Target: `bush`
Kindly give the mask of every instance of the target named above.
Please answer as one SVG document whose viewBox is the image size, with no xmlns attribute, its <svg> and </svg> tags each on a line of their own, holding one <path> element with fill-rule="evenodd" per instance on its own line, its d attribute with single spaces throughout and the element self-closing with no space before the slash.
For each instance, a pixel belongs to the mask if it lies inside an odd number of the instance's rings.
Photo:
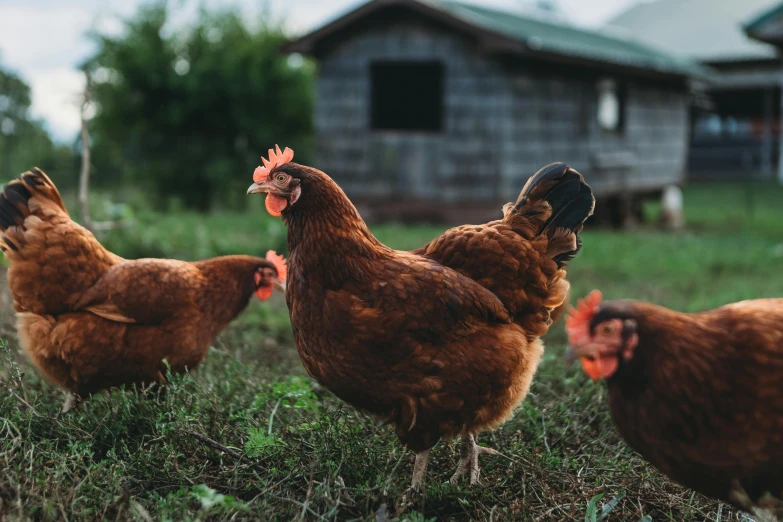
<svg viewBox="0 0 783 522">
<path fill-rule="evenodd" d="M 136 17 L 126 23 L 125 33 L 120 37 L 98 36 L 99 52 L 86 66 L 95 80 L 94 94 L 97 112 L 91 124 L 95 148 L 96 182 L 115 185 L 119 179 L 151 191 L 157 208 L 164 208 L 172 198 L 178 198 L 185 207 L 205 210 L 217 203 L 240 209 L 246 205 L 244 194 L 260 155 L 277 142 L 295 149 L 299 158 L 307 159 L 312 139 L 312 65 L 289 60 L 278 51 L 285 38 L 278 26 L 263 24 L 256 30 L 249 29 L 237 12 L 227 11 L 212 13 L 203 10 L 192 28 L 169 34 L 167 6 L 163 3 L 141 9 Z"/>
</svg>

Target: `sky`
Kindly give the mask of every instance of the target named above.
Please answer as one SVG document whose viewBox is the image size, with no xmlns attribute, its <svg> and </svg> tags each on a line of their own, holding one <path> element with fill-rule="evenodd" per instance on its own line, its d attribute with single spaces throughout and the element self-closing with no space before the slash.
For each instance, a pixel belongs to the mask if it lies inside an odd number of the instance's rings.
<svg viewBox="0 0 783 522">
<path fill-rule="evenodd" d="M 122 19 L 130 16 L 147 0 L 0 0 L 0 65 L 17 73 L 31 86 L 33 98 L 32 114 L 44 120 L 48 129 L 58 141 L 69 141 L 74 138 L 80 125 L 79 104 L 84 80 L 77 66 L 95 50 L 88 33 L 95 30 L 109 34 L 119 34 L 123 29 Z M 302 33 L 315 28 L 364 2 L 364 0 L 200 0 L 208 7 L 221 7 L 235 5 L 241 9 L 249 20 L 258 19 L 263 5 L 268 2 L 273 16 L 283 19 L 288 30 L 293 34 Z M 612 17 L 640 0 L 554 0 L 560 9 L 573 24 L 588 27 L 599 27 Z M 199 2 L 183 0 L 172 0 L 171 5 L 175 23 L 185 24 L 192 16 Z M 475 3 L 518 9 L 525 3 L 534 0 L 465 0 Z"/>
</svg>

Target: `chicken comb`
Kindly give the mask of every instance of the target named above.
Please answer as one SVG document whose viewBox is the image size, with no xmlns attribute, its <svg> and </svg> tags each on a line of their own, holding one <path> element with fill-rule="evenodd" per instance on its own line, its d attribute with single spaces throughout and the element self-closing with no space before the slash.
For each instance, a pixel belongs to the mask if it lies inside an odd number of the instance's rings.
<svg viewBox="0 0 783 522">
<path fill-rule="evenodd" d="M 282 255 L 278 255 L 275 251 L 269 250 L 266 254 L 266 260 L 272 263 L 275 267 L 277 271 L 279 280 L 285 283 L 287 276 L 287 264 L 285 259 Z"/>
<path fill-rule="evenodd" d="M 261 158 L 263 165 L 256 168 L 253 175 L 253 179 L 256 184 L 266 180 L 272 170 L 277 167 L 291 161 L 294 155 L 294 151 L 287 147 L 282 152 L 278 145 L 275 145 L 275 149 L 269 149 L 268 151 L 269 159 L 268 160 L 262 156 Z"/>
<path fill-rule="evenodd" d="M 596 313 L 602 301 L 602 293 L 598 290 L 594 290 L 583 299 L 579 300 L 577 308 L 570 307 L 569 314 L 566 318 L 566 332 L 569 338 L 571 345 L 579 345 L 589 340 L 590 334 L 590 322 Z"/>
</svg>

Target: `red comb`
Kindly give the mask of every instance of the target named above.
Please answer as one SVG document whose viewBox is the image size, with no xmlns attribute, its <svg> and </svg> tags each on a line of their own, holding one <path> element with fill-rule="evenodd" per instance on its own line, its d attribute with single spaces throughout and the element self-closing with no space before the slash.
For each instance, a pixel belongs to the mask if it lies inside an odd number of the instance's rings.
<svg viewBox="0 0 783 522">
<path fill-rule="evenodd" d="M 294 151 L 287 147 L 282 152 L 277 144 L 274 149 L 268 149 L 269 160 L 261 157 L 264 166 L 257 167 L 254 172 L 253 179 L 255 183 L 259 183 L 267 178 L 270 172 L 276 167 L 289 162 L 293 159 Z"/>
<path fill-rule="evenodd" d="M 572 345 L 579 345 L 588 340 L 590 335 L 590 322 L 600 305 L 602 300 L 602 294 L 599 290 L 594 290 L 584 298 L 578 301 L 578 305 L 576 309 L 572 307 L 569 311 L 569 315 L 566 318 L 566 332 Z"/>
<path fill-rule="evenodd" d="M 269 250 L 266 255 L 266 259 L 272 263 L 275 267 L 278 273 L 278 279 L 283 282 L 286 281 L 287 273 L 287 264 L 285 259 L 282 255 L 278 255 L 275 251 Z"/>
</svg>

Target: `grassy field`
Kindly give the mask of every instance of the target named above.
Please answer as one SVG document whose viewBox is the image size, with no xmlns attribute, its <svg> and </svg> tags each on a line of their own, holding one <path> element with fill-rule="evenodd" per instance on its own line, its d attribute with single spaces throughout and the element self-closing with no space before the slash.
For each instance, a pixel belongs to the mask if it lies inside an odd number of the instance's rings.
<svg viewBox="0 0 783 522">
<path fill-rule="evenodd" d="M 401 448 L 391 430 L 341 404 L 304 375 L 293 345 L 284 302 L 279 297 L 263 304 L 255 303 L 219 337 L 202 368 L 194 375 L 176 376 L 164 397 L 140 390 L 118 391 L 95 398 L 73 414 L 58 416 L 63 393 L 44 383 L 18 353 L 11 304 L 3 283 L 0 299 L 0 338 L 7 339 L 0 351 L 0 487 L 0 519 L 17 520 L 373 520 L 563 520 L 670 521 L 740 520 L 740 514 L 669 482 L 625 447 L 611 424 L 604 385 L 592 383 L 576 368 L 563 366 L 564 335 L 561 323 L 546 336 L 547 352 L 530 394 L 512 420 L 494 432 L 483 434 L 480 441 L 507 456 L 482 457 L 482 481 L 478 487 L 445 484 L 457 461 L 457 445 L 442 442 L 433 453 L 426 494 L 414 508 L 399 515 L 395 509 L 412 473 L 412 455 Z M 598 287 L 609 298 L 636 297 L 683 310 L 697 310 L 747 298 L 783 295 L 783 260 L 782 189 L 765 186 L 752 189 L 710 185 L 686 190 L 688 230 L 672 233 L 649 227 L 623 232 L 589 230 L 584 233 L 584 249 L 568 270 L 576 297 Z M 135 214 L 133 227 L 101 238 L 120 255 L 198 258 L 230 253 L 263 254 L 269 247 L 284 251 L 285 234 L 280 224 L 256 209 L 241 215 Z M 435 227 L 384 226 L 372 227 L 381 240 L 402 250 L 419 246 L 441 231 Z"/>
</svg>

